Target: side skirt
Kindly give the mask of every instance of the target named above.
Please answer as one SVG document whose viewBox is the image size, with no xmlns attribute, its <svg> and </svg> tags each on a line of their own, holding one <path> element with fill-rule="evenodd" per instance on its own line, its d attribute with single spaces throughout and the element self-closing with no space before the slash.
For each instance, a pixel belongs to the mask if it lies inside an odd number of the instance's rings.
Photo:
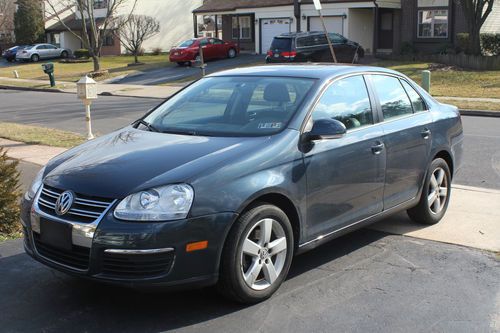
<svg viewBox="0 0 500 333">
<path fill-rule="evenodd" d="M 417 205 L 420 199 L 420 192 L 418 196 L 389 209 L 374 215 L 340 228 L 331 232 L 327 233 L 307 242 L 300 244 L 295 254 L 298 255 L 313 249 L 322 244 L 358 229 L 362 228 L 373 223 L 383 219 L 401 211 L 406 210 L 413 207 Z"/>
</svg>

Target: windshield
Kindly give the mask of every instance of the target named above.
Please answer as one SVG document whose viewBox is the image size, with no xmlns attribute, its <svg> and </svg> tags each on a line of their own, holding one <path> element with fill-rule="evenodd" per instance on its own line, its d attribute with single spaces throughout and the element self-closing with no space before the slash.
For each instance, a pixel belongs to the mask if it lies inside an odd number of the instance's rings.
<svg viewBox="0 0 500 333">
<path fill-rule="evenodd" d="M 188 47 L 194 44 L 195 42 L 195 40 L 193 39 L 189 40 L 187 40 L 181 43 L 178 47 Z"/>
<path fill-rule="evenodd" d="M 285 128 L 289 121 L 297 110 L 314 83 L 314 79 L 281 77 L 236 77 L 216 77 L 204 78 L 185 89 L 160 106 L 144 119 L 148 123 L 155 129 L 161 132 L 208 136 L 263 136 L 276 133 Z"/>
</svg>

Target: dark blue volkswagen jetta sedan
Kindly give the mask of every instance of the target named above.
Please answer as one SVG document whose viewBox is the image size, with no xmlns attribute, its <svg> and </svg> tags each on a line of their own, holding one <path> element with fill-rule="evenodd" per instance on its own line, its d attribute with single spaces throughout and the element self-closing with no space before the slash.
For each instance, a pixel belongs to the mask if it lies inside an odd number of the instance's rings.
<svg viewBox="0 0 500 333">
<path fill-rule="evenodd" d="M 383 68 L 333 65 L 277 65 L 230 70 L 207 76 L 182 90 L 131 125 L 67 151 L 52 160 L 38 175 L 24 198 L 22 218 L 25 235 L 25 249 L 33 258 L 55 269 L 90 279 L 133 285 L 217 285 L 222 293 L 240 302 L 258 302 L 271 296 L 286 278 L 293 256 L 350 231 L 405 209 L 413 220 L 426 224 L 436 224 L 443 216 L 449 203 L 452 177 L 461 161 L 463 134 L 461 120 L 457 108 L 439 103 L 406 76 Z"/>
</svg>

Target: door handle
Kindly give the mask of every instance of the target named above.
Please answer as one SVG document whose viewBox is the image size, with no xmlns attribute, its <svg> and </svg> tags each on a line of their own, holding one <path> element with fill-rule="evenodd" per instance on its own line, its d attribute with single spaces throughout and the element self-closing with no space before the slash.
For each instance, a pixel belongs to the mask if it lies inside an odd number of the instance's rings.
<svg viewBox="0 0 500 333">
<path fill-rule="evenodd" d="M 385 146 L 384 144 L 380 142 L 373 146 L 371 148 L 373 154 L 378 155 L 382 152 Z"/>
<path fill-rule="evenodd" d="M 426 128 L 424 128 L 421 133 L 422 137 L 425 139 L 429 139 L 431 133 L 430 129 Z"/>
</svg>

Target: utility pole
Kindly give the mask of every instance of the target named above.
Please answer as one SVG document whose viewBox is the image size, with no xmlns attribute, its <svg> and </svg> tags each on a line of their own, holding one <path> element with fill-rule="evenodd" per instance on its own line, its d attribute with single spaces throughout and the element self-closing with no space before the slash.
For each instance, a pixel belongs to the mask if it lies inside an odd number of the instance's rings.
<svg viewBox="0 0 500 333">
<path fill-rule="evenodd" d="M 318 12 L 320 18 L 325 34 L 329 47 L 333 60 L 334 63 L 337 63 L 337 60 L 333 46 L 327 30 L 326 27 L 323 16 L 321 11 L 322 7 L 320 1 L 321 0 L 313 0 L 315 8 Z"/>
</svg>

